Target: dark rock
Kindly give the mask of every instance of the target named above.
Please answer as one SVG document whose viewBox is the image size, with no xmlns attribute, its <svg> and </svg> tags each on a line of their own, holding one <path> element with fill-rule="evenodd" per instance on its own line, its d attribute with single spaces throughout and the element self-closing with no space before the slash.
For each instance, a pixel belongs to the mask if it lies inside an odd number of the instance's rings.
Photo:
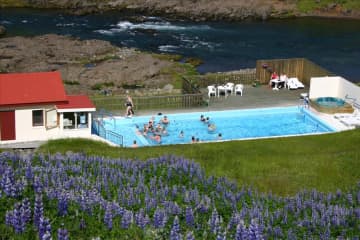
<svg viewBox="0 0 360 240">
<path fill-rule="evenodd" d="M 4 26 L 0 25 L 0 37 L 5 35 L 6 33 L 6 28 Z"/>
</svg>

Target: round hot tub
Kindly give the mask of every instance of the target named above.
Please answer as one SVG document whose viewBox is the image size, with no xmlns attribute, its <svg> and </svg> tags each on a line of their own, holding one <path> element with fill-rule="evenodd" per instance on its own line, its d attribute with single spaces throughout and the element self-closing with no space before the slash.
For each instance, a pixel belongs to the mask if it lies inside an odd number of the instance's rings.
<svg viewBox="0 0 360 240">
<path fill-rule="evenodd" d="M 332 108 L 337 107 L 341 107 L 345 105 L 345 101 L 339 98 L 333 97 L 321 97 L 316 99 L 316 103 L 322 107 L 327 107 Z"/>
<path fill-rule="evenodd" d="M 319 97 L 321 98 L 311 99 L 310 104 L 311 106 L 317 110 L 317 111 L 331 114 L 336 113 L 349 113 L 353 112 L 353 109 L 350 104 L 347 103 L 342 99 L 334 97 Z"/>
</svg>

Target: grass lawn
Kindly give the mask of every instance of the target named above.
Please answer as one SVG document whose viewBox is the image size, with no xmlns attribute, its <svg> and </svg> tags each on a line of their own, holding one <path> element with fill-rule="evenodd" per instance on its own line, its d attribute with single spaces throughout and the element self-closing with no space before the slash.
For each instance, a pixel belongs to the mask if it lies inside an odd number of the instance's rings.
<svg viewBox="0 0 360 240">
<path fill-rule="evenodd" d="M 53 140 L 40 147 L 38 151 L 51 153 L 71 151 L 76 152 L 83 152 L 88 155 L 93 155 L 116 158 L 145 160 L 154 157 L 172 154 L 180 156 L 199 162 L 208 174 L 226 177 L 235 181 L 240 185 L 252 186 L 262 192 L 270 192 L 284 196 L 293 194 L 303 189 L 310 189 L 315 188 L 320 191 L 328 192 L 340 189 L 344 190 L 357 184 L 360 179 L 360 129 L 349 131 L 320 135 L 252 140 L 215 143 L 190 144 L 167 146 L 136 148 L 138 149 L 111 147 L 106 144 L 88 140 L 80 139 Z"/>
</svg>

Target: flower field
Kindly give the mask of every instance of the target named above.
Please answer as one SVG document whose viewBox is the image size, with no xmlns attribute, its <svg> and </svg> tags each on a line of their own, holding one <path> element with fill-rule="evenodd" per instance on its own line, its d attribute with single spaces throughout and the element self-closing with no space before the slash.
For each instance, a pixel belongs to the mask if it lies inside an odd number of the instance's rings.
<svg viewBox="0 0 360 240">
<path fill-rule="evenodd" d="M 0 239 L 189 239 L 360 239 L 360 183 L 346 192 L 322 193 L 315 190 L 302 191 L 291 197 L 280 197 L 270 194 L 262 194 L 250 188 L 239 186 L 225 178 L 208 177 L 198 163 L 180 157 L 164 156 L 144 161 L 124 159 L 112 159 L 101 157 L 92 157 L 79 153 L 56 154 L 50 155 L 14 152 L 1 152 L 0 160 Z"/>
</svg>

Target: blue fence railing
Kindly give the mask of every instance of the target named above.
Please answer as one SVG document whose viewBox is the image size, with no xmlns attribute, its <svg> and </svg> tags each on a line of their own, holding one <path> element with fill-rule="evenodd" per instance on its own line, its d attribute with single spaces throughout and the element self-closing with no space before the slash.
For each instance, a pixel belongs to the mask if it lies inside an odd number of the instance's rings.
<svg viewBox="0 0 360 240">
<path fill-rule="evenodd" d="M 123 136 L 119 134 L 109 130 L 106 130 L 101 120 L 97 119 L 93 119 L 92 124 L 92 133 L 97 135 L 105 139 L 122 147 L 123 145 Z"/>
</svg>

